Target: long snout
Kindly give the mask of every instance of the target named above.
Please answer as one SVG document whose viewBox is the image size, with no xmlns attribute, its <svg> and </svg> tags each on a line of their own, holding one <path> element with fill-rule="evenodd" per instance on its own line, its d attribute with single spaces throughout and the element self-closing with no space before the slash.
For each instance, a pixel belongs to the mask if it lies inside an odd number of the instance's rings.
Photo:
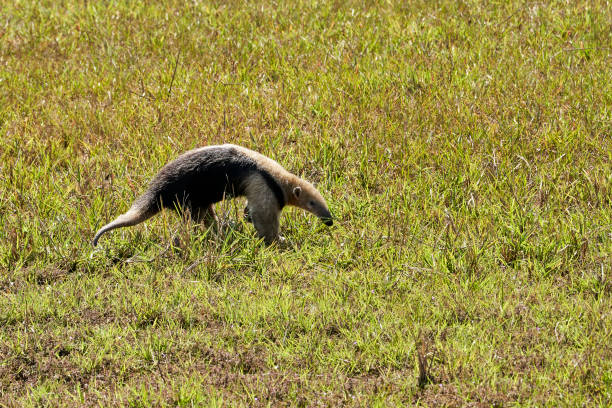
<svg viewBox="0 0 612 408">
<path fill-rule="evenodd" d="M 333 218 L 330 212 L 328 211 L 325 212 L 325 213 L 319 216 L 319 217 L 324 224 L 328 226 L 332 226 L 333 224 Z"/>
</svg>

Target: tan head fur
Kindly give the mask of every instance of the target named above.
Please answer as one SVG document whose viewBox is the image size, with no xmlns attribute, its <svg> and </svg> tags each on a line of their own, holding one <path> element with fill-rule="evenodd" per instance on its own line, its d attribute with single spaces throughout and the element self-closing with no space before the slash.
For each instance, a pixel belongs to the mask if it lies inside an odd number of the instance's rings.
<svg viewBox="0 0 612 408">
<path fill-rule="evenodd" d="M 307 181 L 301 179 L 297 179 L 294 186 L 292 187 L 290 196 L 288 200 L 288 204 L 301 208 L 319 217 L 326 225 L 331 226 L 333 223 L 332 216 L 324 199 L 315 187 Z"/>
</svg>

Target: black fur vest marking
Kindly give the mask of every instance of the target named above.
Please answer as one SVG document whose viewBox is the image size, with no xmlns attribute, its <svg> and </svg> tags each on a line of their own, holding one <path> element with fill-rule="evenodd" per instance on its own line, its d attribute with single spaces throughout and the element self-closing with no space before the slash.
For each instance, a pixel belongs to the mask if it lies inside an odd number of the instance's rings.
<svg viewBox="0 0 612 408">
<path fill-rule="evenodd" d="M 187 207 L 192 209 L 203 208 L 227 198 L 245 195 L 245 180 L 255 172 L 260 174 L 274 194 L 280 209 L 285 206 L 286 202 L 283 190 L 275 178 L 267 171 L 259 166 L 255 160 L 233 148 L 219 147 L 215 148 L 197 149 L 185 153 L 162 168 L 152 181 L 146 194 L 148 200 L 154 201 L 158 209 L 165 208 Z"/>
</svg>

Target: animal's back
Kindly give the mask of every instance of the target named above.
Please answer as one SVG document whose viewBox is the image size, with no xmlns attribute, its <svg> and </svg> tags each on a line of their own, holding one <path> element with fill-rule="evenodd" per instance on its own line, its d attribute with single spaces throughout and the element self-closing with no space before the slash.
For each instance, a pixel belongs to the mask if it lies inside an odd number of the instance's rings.
<svg viewBox="0 0 612 408">
<path fill-rule="evenodd" d="M 154 200 L 160 207 L 173 208 L 177 205 L 187 205 L 195 207 L 205 207 L 229 197 L 244 195 L 244 182 L 250 174 L 258 170 L 256 163 L 251 159 L 230 146 L 212 146 L 192 150 L 183 154 L 173 161 L 164 166 L 153 180 L 146 194 L 148 200 Z"/>
</svg>

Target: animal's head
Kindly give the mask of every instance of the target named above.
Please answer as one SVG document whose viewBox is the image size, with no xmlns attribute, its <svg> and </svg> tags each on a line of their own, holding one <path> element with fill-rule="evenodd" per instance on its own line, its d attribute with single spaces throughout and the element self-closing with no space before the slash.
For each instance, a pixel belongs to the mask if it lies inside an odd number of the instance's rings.
<svg viewBox="0 0 612 408">
<path fill-rule="evenodd" d="M 333 224 L 332 216 L 323 197 L 313 185 L 301 179 L 292 189 L 291 194 L 290 204 L 303 209 L 317 216 L 325 225 L 330 226 Z"/>
</svg>

